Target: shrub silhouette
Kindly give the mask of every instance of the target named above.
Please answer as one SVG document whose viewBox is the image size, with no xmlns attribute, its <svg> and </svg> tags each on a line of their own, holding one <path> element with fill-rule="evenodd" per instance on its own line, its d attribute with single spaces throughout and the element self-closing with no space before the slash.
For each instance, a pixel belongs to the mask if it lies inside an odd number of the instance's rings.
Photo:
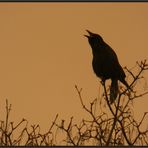
<svg viewBox="0 0 148 148">
<path fill-rule="evenodd" d="M 132 81 L 130 85 L 133 91 L 132 92 L 128 89 L 120 86 L 120 92 L 115 102 L 112 104 L 109 103 L 109 86 L 105 86 L 105 84 L 102 84 L 104 90 L 101 98 L 98 103 L 97 99 L 95 99 L 87 106 L 83 103 L 82 90 L 77 87 L 79 86 L 75 86 L 77 92 L 82 106 L 85 111 L 90 117 L 87 119 L 82 119 L 81 123 L 74 124 L 72 116 L 70 120 L 67 125 L 64 120 L 57 122 L 58 113 L 52 123 L 47 132 L 43 133 L 40 132 L 40 125 L 33 125 L 29 126 L 27 119 L 22 119 L 19 123 L 15 124 L 9 120 L 11 109 L 11 104 L 8 103 L 8 100 L 6 100 L 6 117 L 4 121 L 0 121 L 0 146 L 18 146 L 22 145 L 27 146 L 53 146 L 60 145 L 81 146 L 85 145 L 102 146 L 118 146 L 129 145 L 129 146 L 140 145 L 141 146 L 148 145 L 148 129 L 141 130 L 141 126 L 143 126 L 144 121 L 147 117 L 148 112 L 144 112 L 143 116 L 140 121 L 136 121 L 133 112 L 132 106 L 135 100 L 148 94 L 148 91 L 142 92 L 142 93 L 135 91 L 139 81 L 144 78 L 142 75 L 144 71 L 148 71 L 148 65 L 146 60 L 136 63 L 135 69 L 130 70 L 126 67 L 125 69 Z M 62 132 L 62 139 L 59 140 L 58 137 Z M 136 68 L 139 71 L 135 73 L 133 72 Z M 31 130 L 27 129 L 31 127 Z"/>
</svg>

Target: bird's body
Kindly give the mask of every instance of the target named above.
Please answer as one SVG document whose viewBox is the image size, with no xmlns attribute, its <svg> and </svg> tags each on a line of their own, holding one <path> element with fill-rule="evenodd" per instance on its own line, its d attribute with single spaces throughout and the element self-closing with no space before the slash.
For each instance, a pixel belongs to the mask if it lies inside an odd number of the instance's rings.
<svg viewBox="0 0 148 148">
<path fill-rule="evenodd" d="M 116 54 L 112 48 L 106 43 L 105 43 L 103 39 L 100 35 L 96 34 L 93 33 L 87 30 L 90 36 L 86 35 L 85 35 L 88 39 L 90 45 L 92 49 L 93 56 L 92 65 L 94 71 L 96 75 L 102 79 L 102 81 L 104 81 L 108 79 L 111 79 L 112 81 L 110 89 L 110 98 L 111 104 L 116 99 L 118 92 L 118 85 L 117 81 L 120 80 L 126 87 L 130 87 L 129 86 L 125 80 L 126 75 L 125 74 L 120 64 L 119 63 L 118 58 Z"/>
<path fill-rule="evenodd" d="M 96 51 L 93 50 L 93 58 L 92 63 L 93 69 L 96 75 L 101 78 L 106 79 L 104 80 L 108 79 L 113 78 L 111 79 L 118 78 L 120 81 L 120 79 L 124 79 L 125 78 L 125 74 L 122 68 L 119 63 L 116 53 L 113 51 L 111 47 L 104 42 L 104 46 L 98 46 L 96 49 L 98 50 Z"/>
</svg>

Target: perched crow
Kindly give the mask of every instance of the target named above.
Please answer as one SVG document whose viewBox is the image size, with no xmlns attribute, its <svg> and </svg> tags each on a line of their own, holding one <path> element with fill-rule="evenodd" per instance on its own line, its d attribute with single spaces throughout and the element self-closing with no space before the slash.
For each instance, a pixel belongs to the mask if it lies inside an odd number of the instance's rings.
<svg viewBox="0 0 148 148">
<path fill-rule="evenodd" d="M 100 35 L 93 33 L 88 30 L 86 30 L 89 34 L 90 35 L 85 35 L 88 39 L 88 41 L 92 49 L 93 58 L 92 63 L 93 69 L 95 73 L 98 77 L 102 79 L 103 82 L 108 79 L 111 79 L 110 96 L 110 103 L 113 103 L 115 100 L 118 94 L 118 80 L 122 82 L 128 89 L 129 87 L 129 86 L 127 82 L 125 80 L 126 75 L 125 74 L 120 64 L 119 63 L 117 56 L 113 49 L 106 43 L 105 43 L 103 39 Z"/>
</svg>

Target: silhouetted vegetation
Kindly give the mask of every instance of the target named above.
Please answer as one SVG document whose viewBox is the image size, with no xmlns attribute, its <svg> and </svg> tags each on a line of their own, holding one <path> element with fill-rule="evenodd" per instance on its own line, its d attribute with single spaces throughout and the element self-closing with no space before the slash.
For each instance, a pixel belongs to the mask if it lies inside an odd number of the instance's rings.
<svg viewBox="0 0 148 148">
<path fill-rule="evenodd" d="M 140 128 L 144 125 L 144 120 L 147 118 L 148 112 L 144 112 L 142 117 L 138 122 L 134 116 L 134 112 L 132 107 L 135 100 L 139 98 L 143 97 L 148 94 L 147 90 L 143 91 L 137 91 L 138 82 L 145 83 L 143 73 L 148 70 L 148 65 L 146 60 L 139 62 L 137 62 L 135 67 L 131 69 L 125 68 L 127 74 L 129 79 L 131 80 L 130 87 L 133 91 L 127 87 L 126 89 L 120 85 L 120 92 L 115 102 L 112 104 L 109 103 L 109 86 L 105 86 L 105 84 L 102 84 L 104 90 L 101 98 L 95 99 L 87 106 L 83 103 L 82 89 L 77 86 L 75 86 L 81 104 L 85 112 L 89 115 L 88 119 L 84 119 L 79 123 L 74 124 L 73 117 L 68 121 L 63 120 L 59 122 L 57 121 L 58 117 L 58 113 L 51 124 L 51 125 L 46 133 L 40 133 L 40 125 L 33 125 L 29 126 L 27 119 L 23 119 L 18 123 L 14 123 L 10 121 L 11 103 L 10 105 L 6 99 L 6 116 L 4 121 L 0 121 L 0 146 L 18 146 L 22 145 L 29 146 L 49 146 L 60 145 L 83 146 L 81 145 L 115 146 L 130 145 L 128 146 L 138 145 L 143 146 L 148 144 L 148 126 L 144 129 Z"/>
</svg>

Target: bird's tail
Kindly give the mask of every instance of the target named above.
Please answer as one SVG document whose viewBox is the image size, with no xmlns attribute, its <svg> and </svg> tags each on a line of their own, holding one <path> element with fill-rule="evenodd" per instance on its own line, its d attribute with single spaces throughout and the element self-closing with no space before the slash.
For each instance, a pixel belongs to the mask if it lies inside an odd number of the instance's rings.
<svg viewBox="0 0 148 148">
<path fill-rule="evenodd" d="M 110 88 L 110 103 L 112 104 L 115 100 L 117 98 L 118 92 L 118 80 L 116 79 L 112 79 L 111 85 Z"/>
</svg>

